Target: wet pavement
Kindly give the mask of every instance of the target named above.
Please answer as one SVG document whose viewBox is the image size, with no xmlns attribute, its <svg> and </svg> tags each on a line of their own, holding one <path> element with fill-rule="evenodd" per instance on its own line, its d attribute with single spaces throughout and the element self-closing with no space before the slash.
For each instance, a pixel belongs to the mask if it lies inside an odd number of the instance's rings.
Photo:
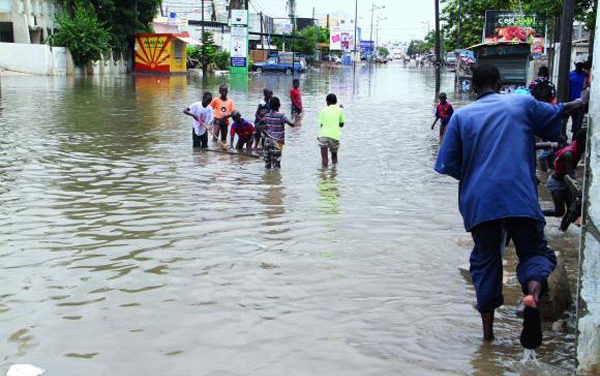
<svg viewBox="0 0 600 376">
<path fill-rule="evenodd" d="M 207 152 L 193 152 L 191 146 L 191 122 L 180 111 L 202 97 L 202 81 L 198 78 L 131 76 L 109 79 L 91 79 L 3 76 L 0 101 L 0 293 L 0 372 L 13 363 L 31 363 L 48 370 L 49 375 L 365 375 L 563 375 L 574 368 L 574 334 L 553 333 L 546 324 L 546 343 L 538 352 L 539 363 L 520 364 L 523 354 L 518 342 L 520 320 L 513 316 L 519 293 L 513 274 L 507 273 L 506 305 L 498 311 L 496 343 L 482 345 L 479 318 L 474 308 L 474 290 L 458 269 L 467 262 L 471 244 L 457 209 L 457 183 L 432 171 L 439 141 L 429 128 L 433 118 L 433 71 L 390 66 L 311 70 L 300 77 L 306 114 L 302 126 L 288 130 L 281 171 L 267 171 L 258 159 Z M 322 170 L 316 138 L 318 113 L 328 92 L 336 93 L 346 112 L 338 167 Z M 228 82 L 238 109 L 251 121 L 265 86 L 273 89 L 289 115 L 289 76 L 264 74 L 252 77 L 248 83 L 218 77 L 209 79 L 208 87 L 214 94 L 222 81 Z M 571 280 L 575 280 L 577 231 L 572 228 L 565 237 L 557 232 L 558 221 L 549 222 L 550 243 L 567 253 Z M 449 94 L 449 101 L 459 108 L 470 99 Z M 452 74 L 443 74 L 443 89 L 452 93 Z"/>
</svg>

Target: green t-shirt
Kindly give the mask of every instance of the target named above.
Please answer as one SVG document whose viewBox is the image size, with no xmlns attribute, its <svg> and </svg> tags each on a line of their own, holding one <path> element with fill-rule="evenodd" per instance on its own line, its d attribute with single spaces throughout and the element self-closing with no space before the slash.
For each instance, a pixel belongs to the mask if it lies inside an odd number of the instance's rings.
<svg viewBox="0 0 600 376">
<path fill-rule="evenodd" d="M 319 133 L 319 137 L 326 137 L 331 138 L 335 140 L 340 140 L 340 124 L 345 122 L 345 118 L 344 114 L 343 109 L 336 105 L 329 105 L 320 112 L 319 120 L 321 127 Z"/>
</svg>

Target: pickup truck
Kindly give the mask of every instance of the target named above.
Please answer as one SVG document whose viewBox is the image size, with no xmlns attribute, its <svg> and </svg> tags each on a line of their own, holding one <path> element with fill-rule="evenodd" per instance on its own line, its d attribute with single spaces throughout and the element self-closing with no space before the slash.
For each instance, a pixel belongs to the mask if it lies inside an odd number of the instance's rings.
<svg viewBox="0 0 600 376">
<path fill-rule="evenodd" d="M 292 74 L 292 69 L 296 72 L 302 72 L 306 69 L 306 65 L 302 63 L 301 60 L 292 65 L 290 60 L 284 62 L 280 57 L 271 57 L 264 62 L 258 63 L 253 63 L 253 70 L 258 72 L 269 71 L 277 71 L 284 72 L 287 74 Z"/>
</svg>

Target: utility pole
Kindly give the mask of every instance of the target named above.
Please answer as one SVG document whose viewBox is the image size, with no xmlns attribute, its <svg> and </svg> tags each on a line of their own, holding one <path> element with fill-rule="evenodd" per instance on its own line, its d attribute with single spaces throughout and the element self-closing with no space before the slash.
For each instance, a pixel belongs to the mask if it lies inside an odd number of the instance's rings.
<svg viewBox="0 0 600 376">
<path fill-rule="evenodd" d="M 354 71 L 356 67 L 357 43 L 357 33 L 358 5 L 358 0 L 355 0 L 355 13 L 354 32 L 354 54 L 353 59 Z"/>
<path fill-rule="evenodd" d="M 575 0 L 564 0 L 562 17 L 561 22 L 560 52 L 559 61 L 558 90 L 558 98 L 559 102 L 567 102 L 569 99 L 569 76 L 571 60 L 571 50 L 574 14 Z"/>
<path fill-rule="evenodd" d="M 320 28 L 316 19 L 315 18 L 315 7 L 313 7 L 312 16 L 313 19 L 313 23 L 315 27 L 316 32 L 315 43 L 315 60 L 320 60 L 319 53 L 319 48 L 318 43 L 319 45 L 319 40 Z"/>
<path fill-rule="evenodd" d="M 202 24 L 201 25 L 201 33 L 202 51 L 201 60 L 202 67 L 203 81 L 207 80 L 206 79 L 207 71 L 206 53 L 205 46 L 205 42 L 206 42 L 204 25 L 205 19 L 205 8 L 204 4 L 205 0 L 201 0 L 202 4 L 201 5 L 201 10 L 202 14 L 201 19 Z"/>
<path fill-rule="evenodd" d="M 462 48 L 462 1 L 464 0 L 459 0 L 458 9 L 458 29 L 457 42 L 457 46 L 459 49 Z"/>
<path fill-rule="evenodd" d="M 385 20 L 387 20 L 387 17 L 380 17 L 378 16 L 377 18 L 376 31 L 375 48 L 376 50 L 379 44 L 379 25 L 380 21 Z"/>
<path fill-rule="evenodd" d="M 436 63 L 435 61 L 436 69 L 436 98 L 439 93 L 441 86 L 441 44 L 440 35 L 439 4 L 439 0 L 434 0 L 435 4 L 435 32 L 436 34 L 435 39 L 436 45 L 435 43 Z"/>
<path fill-rule="evenodd" d="M 371 15 L 370 34 L 370 40 L 372 43 L 373 39 L 373 27 L 374 13 L 376 10 L 383 9 L 385 8 L 385 4 L 384 6 L 378 6 L 373 3 L 372 2 Z M 372 55 L 369 59 L 370 60 L 372 59 Z"/>
</svg>

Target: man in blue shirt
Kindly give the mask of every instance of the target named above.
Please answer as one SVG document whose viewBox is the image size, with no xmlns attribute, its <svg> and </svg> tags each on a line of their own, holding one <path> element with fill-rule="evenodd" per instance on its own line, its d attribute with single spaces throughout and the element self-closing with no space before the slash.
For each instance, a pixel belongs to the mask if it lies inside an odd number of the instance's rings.
<svg viewBox="0 0 600 376">
<path fill-rule="evenodd" d="M 584 69 L 584 61 L 579 57 L 575 64 L 575 70 L 571 71 L 569 77 L 569 100 L 573 101 L 580 98 L 583 90 L 585 81 L 588 74 Z M 572 120 L 571 131 L 574 139 L 581 126 L 583 118 L 583 109 L 576 111 L 570 116 Z M 566 137 L 567 122 L 569 118 L 568 116 L 563 123 L 562 135 Z"/>
<path fill-rule="evenodd" d="M 526 296 L 525 318 L 520 342 L 527 348 L 537 348 L 541 343 L 542 337 L 539 311 L 537 307 L 540 295 L 547 286 L 547 278 L 556 266 L 556 256 L 548 246 L 544 233 L 545 219 L 538 202 L 537 183 L 536 178 L 535 135 L 547 140 L 557 140 L 560 134 L 563 113 L 582 107 L 581 101 L 555 105 L 544 103 L 526 95 L 498 95 L 501 83 L 498 69 L 490 65 L 482 65 L 473 72 L 473 87 L 479 97 L 476 101 L 456 111 L 451 119 L 435 165 L 435 171 L 449 175 L 459 180 L 459 205 L 466 230 L 472 234 L 475 245 L 470 258 L 470 271 L 477 295 L 477 308 L 481 315 L 485 340 L 493 340 L 494 311 L 503 304 L 502 285 L 502 255 L 507 232 L 511 234 L 519 260 L 516 274 Z"/>
</svg>

